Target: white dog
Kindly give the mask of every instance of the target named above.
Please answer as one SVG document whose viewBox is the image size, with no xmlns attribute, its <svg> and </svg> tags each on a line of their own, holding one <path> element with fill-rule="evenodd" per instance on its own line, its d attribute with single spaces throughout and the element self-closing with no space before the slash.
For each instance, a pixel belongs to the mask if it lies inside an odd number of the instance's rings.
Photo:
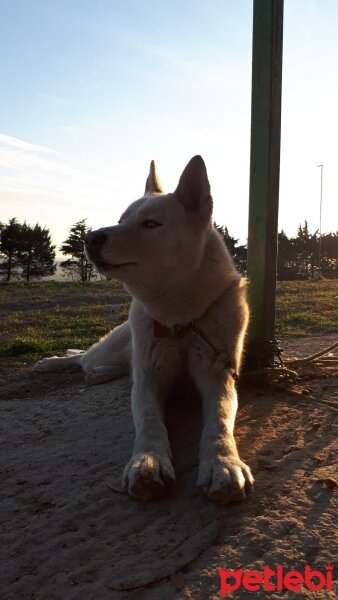
<svg viewBox="0 0 338 600">
<path fill-rule="evenodd" d="M 107 381 L 133 370 L 132 408 L 136 437 L 132 456 L 124 471 L 123 484 L 131 496 L 147 500 L 159 495 L 175 476 L 171 460 L 171 451 L 164 421 L 164 402 L 175 379 L 184 372 L 193 380 L 202 398 L 204 425 L 200 448 L 200 464 L 197 484 L 211 501 L 224 503 L 243 500 L 254 482 L 249 468 L 239 457 L 233 433 L 237 406 L 236 381 L 239 371 L 244 338 L 248 320 L 248 309 L 245 296 L 245 287 L 221 238 L 212 224 L 212 201 L 206 168 L 201 156 L 195 156 L 184 169 L 175 192 L 164 195 L 152 161 L 144 196 L 130 205 L 122 215 L 118 224 L 88 233 L 85 242 L 87 256 L 101 274 L 121 280 L 133 298 L 128 321 L 115 329 L 86 352 L 70 351 L 67 357 L 43 359 L 36 367 L 39 371 L 60 370 L 82 366 L 89 384 Z"/>
</svg>

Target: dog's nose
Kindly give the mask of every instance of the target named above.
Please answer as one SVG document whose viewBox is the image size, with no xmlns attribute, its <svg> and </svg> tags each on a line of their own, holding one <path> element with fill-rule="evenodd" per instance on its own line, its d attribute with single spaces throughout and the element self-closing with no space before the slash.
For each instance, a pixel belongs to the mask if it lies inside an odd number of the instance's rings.
<svg viewBox="0 0 338 600">
<path fill-rule="evenodd" d="M 104 243 L 107 237 L 105 233 L 99 231 L 95 231 L 93 232 L 88 232 L 85 237 L 84 240 L 85 246 L 89 249 L 99 249 Z"/>
</svg>

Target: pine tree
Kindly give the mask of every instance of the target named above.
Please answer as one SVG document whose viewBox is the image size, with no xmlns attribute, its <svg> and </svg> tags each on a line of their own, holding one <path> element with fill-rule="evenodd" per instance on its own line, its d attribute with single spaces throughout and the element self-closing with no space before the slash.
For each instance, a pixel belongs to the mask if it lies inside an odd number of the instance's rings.
<svg viewBox="0 0 338 600">
<path fill-rule="evenodd" d="M 0 223 L 0 257 L 2 261 L 0 264 L 0 272 L 4 273 L 6 281 L 10 281 L 15 274 L 16 276 L 18 263 L 17 256 L 21 241 L 21 237 L 22 225 L 14 218 L 12 218 L 7 225 Z"/>
<path fill-rule="evenodd" d="M 245 245 L 238 245 L 238 239 L 236 239 L 230 235 L 227 227 L 218 225 L 214 221 L 214 226 L 219 233 L 222 237 L 228 249 L 234 260 L 235 264 L 237 268 L 242 274 L 246 274 L 247 262 L 247 249 Z"/>
<path fill-rule="evenodd" d="M 295 239 L 293 238 L 289 239 L 283 230 L 278 233 L 278 245 L 277 268 L 277 278 L 280 280 L 292 280 L 297 279 L 298 270 L 297 263 L 297 253 L 295 249 Z"/>
<path fill-rule="evenodd" d="M 338 276 L 338 230 L 336 233 L 332 233 L 326 234 L 322 236 L 322 243 L 321 248 L 322 252 L 321 267 L 321 272 L 324 277 L 337 278 Z"/>
<path fill-rule="evenodd" d="M 37 223 L 33 228 L 25 223 L 21 227 L 21 239 L 20 246 L 17 253 L 17 260 L 21 270 L 20 276 L 29 282 L 32 277 L 38 278 L 55 274 L 56 269 L 55 258 L 55 246 L 52 245 L 49 231 L 47 228 L 43 228 Z"/>
<path fill-rule="evenodd" d="M 319 245 L 318 230 L 314 234 L 310 234 L 307 221 L 305 219 L 303 227 L 299 225 L 297 236 L 295 240 L 295 248 L 298 256 L 298 260 L 300 268 L 300 275 L 308 279 L 310 275 L 314 278 L 315 269 L 318 265 L 318 243 Z"/>
<path fill-rule="evenodd" d="M 93 275 L 93 266 L 87 260 L 84 253 L 84 240 L 86 233 L 90 231 L 90 229 L 86 223 L 86 218 L 76 223 L 71 227 L 69 235 L 60 248 L 62 253 L 71 257 L 65 261 L 61 262 L 61 268 L 68 272 L 73 276 L 75 274 L 82 282 L 86 281 L 90 281 Z"/>
</svg>

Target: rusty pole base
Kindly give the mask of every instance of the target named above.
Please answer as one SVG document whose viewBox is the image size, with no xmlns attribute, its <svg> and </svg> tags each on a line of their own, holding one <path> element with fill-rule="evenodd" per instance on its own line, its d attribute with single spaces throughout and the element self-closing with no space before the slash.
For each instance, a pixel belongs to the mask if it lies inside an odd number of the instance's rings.
<svg viewBox="0 0 338 600">
<path fill-rule="evenodd" d="M 271 368 L 283 365 L 281 357 L 282 351 L 277 340 L 259 341 L 250 340 L 247 344 L 244 351 L 243 372 L 258 371 L 262 369 Z"/>
</svg>

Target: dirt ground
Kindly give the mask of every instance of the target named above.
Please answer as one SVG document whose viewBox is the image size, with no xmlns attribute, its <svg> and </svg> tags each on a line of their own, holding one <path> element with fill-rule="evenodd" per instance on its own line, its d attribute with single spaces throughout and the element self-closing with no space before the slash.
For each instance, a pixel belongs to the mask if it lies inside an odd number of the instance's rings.
<svg viewBox="0 0 338 600">
<path fill-rule="evenodd" d="M 220 598 L 218 567 L 228 570 L 241 568 L 261 571 L 264 565 L 303 571 L 305 564 L 325 572 L 325 566 L 335 561 L 336 550 L 337 489 L 328 477 L 337 479 L 335 452 L 337 445 L 337 376 L 305 380 L 306 395 L 293 396 L 280 391 L 274 394 L 252 389 L 241 390 L 236 433 L 241 456 L 251 467 L 256 480 L 255 492 L 244 505 L 217 507 L 205 501 L 196 490 L 198 443 L 201 426 L 200 406 L 188 399 L 173 403 L 168 412 L 168 426 L 173 447 L 177 484 L 169 497 L 159 503 L 141 504 L 118 492 L 124 465 L 129 458 L 134 435 L 130 407 L 130 378 L 124 378 L 101 386 L 86 387 L 82 373 L 36 374 L 27 369 L 3 379 L 1 394 L 2 427 L 1 448 L 1 600 L 161 600 L 182 599 L 205 600 Z M 303 355 L 333 344 L 333 336 L 291 339 L 284 343 L 285 355 Z M 301 592 L 257 592 L 256 598 L 335 598 L 335 592 L 310 592 L 303 588 Z M 253 596 L 242 588 L 229 597 L 245 599 Z"/>
</svg>

